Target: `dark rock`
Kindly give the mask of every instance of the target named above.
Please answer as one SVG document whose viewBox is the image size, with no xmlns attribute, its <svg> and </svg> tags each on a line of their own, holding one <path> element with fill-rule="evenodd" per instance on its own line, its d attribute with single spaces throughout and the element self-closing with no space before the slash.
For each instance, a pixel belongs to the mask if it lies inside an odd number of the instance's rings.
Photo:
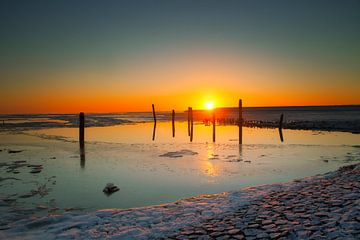
<svg viewBox="0 0 360 240">
<path fill-rule="evenodd" d="M 11 154 L 23 152 L 25 150 L 8 150 L 8 153 Z"/>
<path fill-rule="evenodd" d="M 120 190 L 119 188 L 112 183 L 108 183 L 103 190 L 103 192 L 108 195 L 109 195 Z"/>
</svg>

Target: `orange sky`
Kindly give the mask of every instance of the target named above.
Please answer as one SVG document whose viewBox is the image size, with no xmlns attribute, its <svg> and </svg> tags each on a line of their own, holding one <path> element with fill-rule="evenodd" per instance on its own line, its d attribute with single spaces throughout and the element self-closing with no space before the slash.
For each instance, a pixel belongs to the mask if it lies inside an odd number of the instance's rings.
<svg viewBox="0 0 360 240">
<path fill-rule="evenodd" d="M 25 76 L 19 75 L 15 77 L 32 79 L 28 84 L 20 85 L 13 82 L 4 85 L 1 91 L 4 100 L 0 104 L 1 113 L 69 113 L 82 111 L 91 112 L 150 111 L 152 102 L 158 111 L 169 111 L 173 109 L 183 111 L 189 106 L 196 108 L 203 108 L 206 101 L 213 101 L 216 107 L 223 107 L 236 106 L 239 98 L 243 99 L 244 106 L 278 106 L 360 104 L 358 92 L 360 85 L 355 76 L 349 75 L 339 69 L 334 70 L 318 68 L 314 70 L 305 65 L 285 65 L 279 59 L 253 55 L 237 54 L 226 52 L 210 53 L 204 52 L 186 52 L 181 54 L 159 55 L 150 59 L 143 59 L 134 63 L 120 64 L 112 68 L 100 69 L 77 69 L 66 72 L 46 71 L 39 71 Z"/>
<path fill-rule="evenodd" d="M 134 62 L 121 63 L 110 68 L 77 68 L 67 72 L 51 71 L 41 71 L 30 74 L 19 74 L 11 77 L 18 78 L 18 83 L 25 77 L 28 81 L 23 84 L 9 84 L 4 86 L 1 91 L 4 101 L 1 102 L 1 113 L 50 113 L 97 112 L 150 111 L 152 102 L 158 111 L 169 111 L 173 109 L 183 112 L 189 106 L 196 108 L 203 108 L 206 101 L 213 101 L 216 107 L 223 107 L 236 106 L 239 98 L 243 99 L 244 106 L 276 106 L 321 105 L 360 104 L 360 98 L 358 92 L 360 85 L 355 76 L 349 75 L 338 69 L 312 69 L 304 65 L 292 65 L 283 60 L 270 55 L 248 55 L 237 53 L 207 51 L 203 50 L 198 52 L 194 51 L 179 53 L 153 55 L 149 58 L 143 58 Z"/>
</svg>

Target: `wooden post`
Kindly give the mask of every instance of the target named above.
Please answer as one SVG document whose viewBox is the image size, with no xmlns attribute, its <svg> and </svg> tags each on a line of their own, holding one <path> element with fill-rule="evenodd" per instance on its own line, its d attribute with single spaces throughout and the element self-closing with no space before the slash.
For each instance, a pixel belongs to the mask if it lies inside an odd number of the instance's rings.
<svg viewBox="0 0 360 240">
<path fill-rule="evenodd" d="M 175 136 L 175 110 L 172 110 L 172 135 L 174 139 Z"/>
<path fill-rule="evenodd" d="M 281 142 L 283 142 L 282 126 L 283 122 L 283 114 L 281 114 L 279 124 L 279 133 Z"/>
<path fill-rule="evenodd" d="M 152 104 L 152 109 L 154 121 L 153 133 L 152 140 L 154 141 L 155 140 L 156 126 L 156 121 L 157 123 L 156 117 L 154 104 Z"/>
<path fill-rule="evenodd" d="M 83 149 L 84 147 L 84 136 L 85 128 L 84 130 L 85 124 L 85 117 L 83 112 L 80 112 L 79 117 L 79 138 L 80 148 Z"/>
<path fill-rule="evenodd" d="M 190 136 L 190 107 L 188 107 L 188 136 Z"/>
<path fill-rule="evenodd" d="M 190 142 L 194 141 L 193 140 L 193 111 L 191 106 L 190 111 L 190 115 L 191 113 L 190 118 Z"/>
<path fill-rule="evenodd" d="M 239 123 L 238 121 L 239 129 L 239 144 L 242 144 L 242 127 L 243 123 L 242 116 L 242 101 L 243 100 L 239 99 Z"/>
<path fill-rule="evenodd" d="M 154 122 L 156 124 L 157 119 L 156 121 L 156 119 L 155 108 L 153 103 L 152 105 L 152 109 Z"/>
<path fill-rule="evenodd" d="M 214 108 L 212 114 L 212 118 L 213 132 L 213 142 L 215 142 L 215 134 L 216 136 L 215 131 L 216 121 L 215 114 L 215 110 Z"/>
</svg>

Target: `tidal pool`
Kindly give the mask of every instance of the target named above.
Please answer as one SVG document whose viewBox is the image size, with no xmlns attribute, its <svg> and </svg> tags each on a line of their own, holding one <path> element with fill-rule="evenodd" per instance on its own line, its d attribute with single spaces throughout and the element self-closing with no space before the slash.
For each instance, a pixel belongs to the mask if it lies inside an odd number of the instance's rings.
<svg viewBox="0 0 360 240">
<path fill-rule="evenodd" d="M 4 217 L 4 224 L 9 220 L 24 217 L 20 214 L 38 215 L 73 210 L 91 210 L 103 208 L 130 208 L 165 203 L 192 196 L 237 190 L 241 187 L 287 181 L 297 178 L 323 173 L 336 169 L 340 166 L 360 161 L 360 135 L 350 133 L 292 130 L 283 130 L 284 142 L 280 141 L 277 129 L 266 129 L 244 128 L 243 145 L 238 144 L 238 128 L 234 126 L 216 126 L 216 143 L 212 143 L 212 127 L 199 124 L 194 125 L 194 141 L 190 143 L 187 130 L 187 122 L 176 122 L 176 137 L 172 137 L 171 122 L 158 122 L 155 141 L 152 141 L 153 123 L 148 123 L 86 128 L 86 139 L 84 155 L 80 151 L 78 141 L 78 128 L 64 128 L 33 130 L 19 133 L 0 132 L 0 169 L 1 173 L 0 190 L 0 210 Z M 30 174 L 31 166 L 22 166 L 15 169 L 16 173 L 8 167 L 16 161 L 27 161 L 23 164 L 42 165 L 42 172 Z M 113 183 L 121 189 L 108 197 L 101 191 L 107 183 Z"/>
</svg>

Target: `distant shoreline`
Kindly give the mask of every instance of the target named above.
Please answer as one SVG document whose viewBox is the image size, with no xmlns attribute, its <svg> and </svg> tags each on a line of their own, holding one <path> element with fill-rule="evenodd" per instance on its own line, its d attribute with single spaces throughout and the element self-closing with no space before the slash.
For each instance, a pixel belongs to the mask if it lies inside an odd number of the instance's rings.
<svg viewBox="0 0 360 240">
<path fill-rule="evenodd" d="M 334 106 L 298 106 L 292 107 L 288 106 L 284 107 L 243 107 L 243 126 L 247 127 L 268 128 L 278 128 L 280 116 L 284 115 L 283 129 L 307 130 L 322 131 L 334 131 L 356 133 L 360 133 L 360 105 L 338 105 Z M 56 128 L 78 128 L 79 114 L 24 114 L 4 115 L 0 115 L 0 131 L 21 131 L 37 129 Z M 118 125 L 153 122 L 153 117 L 152 112 L 129 112 L 125 113 L 85 113 L 85 127 L 106 127 Z M 217 125 L 237 125 L 238 119 L 238 108 L 217 108 L 215 110 Z M 194 121 L 198 123 L 208 123 L 211 117 L 212 112 L 207 110 L 194 110 Z M 171 112 L 156 112 L 157 121 L 162 122 L 171 121 Z M 188 120 L 187 112 L 176 112 L 175 121 L 183 122 Z"/>
<path fill-rule="evenodd" d="M 360 109 L 360 104 L 348 104 L 344 105 L 309 105 L 287 106 L 244 106 L 243 109 L 268 109 L 273 108 L 271 109 L 281 108 L 285 109 L 296 108 L 307 108 L 309 109 L 314 108 L 312 109 L 321 108 L 350 108 L 354 107 Z M 77 112 L 68 112 L 58 113 L 54 112 L 52 113 L 0 113 L 0 118 L 4 116 L 27 116 L 31 115 L 35 116 L 40 115 L 75 115 L 79 113 Z M 124 111 L 102 112 L 85 112 L 88 114 L 120 114 L 147 113 L 151 113 L 151 106 L 150 106 L 148 111 Z M 237 109 L 237 107 L 219 107 L 215 109 Z M 158 113 L 169 113 L 172 111 L 170 110 L 166 111 L 158 111 Z M 206 109 L 198 109 L 194 108 L 194 110 L 207 111 Z M 187 110 L 185 109 L 183 110 L 179 110 L 179 112 L 186 112 Z"/>
</svg>

